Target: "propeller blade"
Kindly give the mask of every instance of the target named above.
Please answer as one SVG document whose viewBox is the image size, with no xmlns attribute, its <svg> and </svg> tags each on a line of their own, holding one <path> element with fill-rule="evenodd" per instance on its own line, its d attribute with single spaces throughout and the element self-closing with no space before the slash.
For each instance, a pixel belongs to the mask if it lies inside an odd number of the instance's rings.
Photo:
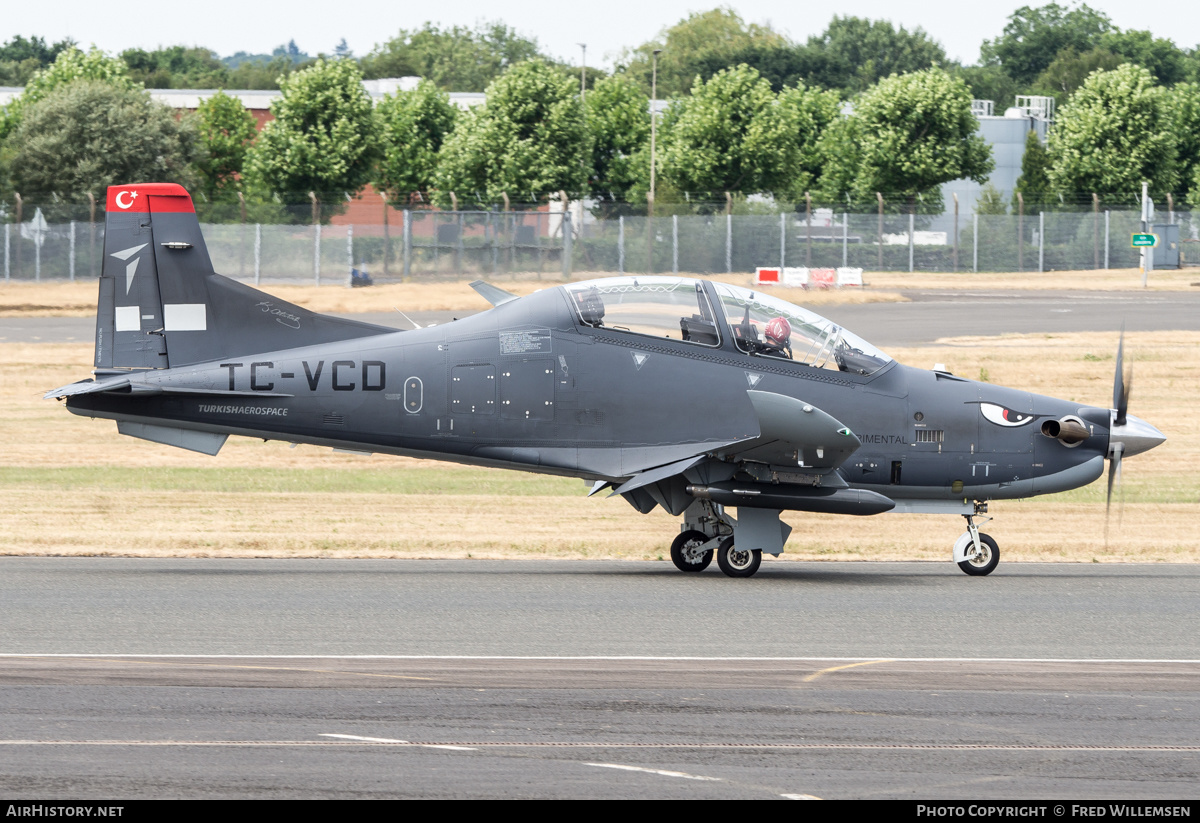
<svg viewBox="0 0 1200 823">
<path fill-rule="evenodd" d="M 1126 425 L 1128 406 L 1131 391 L 1132 377 L 1131 369 L 1126 372 L 1123 359 L 1123 347 L 1124 329 L 1122 329 L 1116 361 L 1113 396 L 1113 408 L 1116 412 L 1115 425 Z"/>
<path fill-rule="evenodd" d="M 1110 464 L 1107 487 L 1106 518 L 1111 508 L 1111 502 L 1115 480 L 1119 486 L 1121 463 L 1124 447 L 1122 444 L 1116 444 L 1113 448 L 1110 457 Z"/>
<path fill-rule="evenodd" d="M 1120 474 L 1121 460 L 1124 449 L 1123 444 L 1118 443 L 1113 445 L 1109 456 L 1110 462 L 1107 485 L 1106 510 L 1104 537 L 1105 546 L 1107 550 L 1109 539 L 1109 533 L 1112 493 L 1113 495 L 1114 479 L 1119 488 L 1120 484 Z"/>
</svg>

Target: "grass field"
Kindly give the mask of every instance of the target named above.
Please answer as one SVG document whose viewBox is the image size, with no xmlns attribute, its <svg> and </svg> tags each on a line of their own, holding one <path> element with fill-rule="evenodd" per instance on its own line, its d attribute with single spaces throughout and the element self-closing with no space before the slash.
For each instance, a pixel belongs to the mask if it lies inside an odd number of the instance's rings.
<svg viewBox="0 0 1200 823">
<path fill-rule="evenodd" d="M 353 456 L 315 447 L 233 438 L 215 458 L 119 436 L 112 421 L 81 419 L 41 394 L 89 374 L 92 351 L 89 344 L 0 344 L 0 412 L 5 422 L 5 446 L 0 458 L 0 554 L 187 556 L 660 558 L 678 529 L 677 520 L 660 511 L 641 516 L 620 499 L 585 498 L 581 481 L 383 456 Z M 996 521 L 984 528 L 998 539 L 1005 561 L 1067 560 L 1080 562 L 1199 561 L 1200 547 L 1194 522 L 1200 511 L 1200 482 L 1194 469 L 1200 456 L 1200 333 L 1129 333 L 1125 342 L 1136 373 L 1131 412 L 1156 424 L 1169 437 L 1166 445 L 1124 463 L 1124 506 L 1115 506 L 1106 542 L 1104 481 L 1061 495 L 991 505 Z M 937 346 L 889 351 L 899 360 L 922 367 L 943 361 L 956 374 L 1102 406 L 1110 403 L 1116 334 L 1062 334 L 943 340 Z M 790 513 L 784 516 L 795 529 L 783 559 L 947 559 L 963 520 L 950 516 L 887 515 L 861 518 Z"/>
<path fill-rule="evenodd" d="M 808 306 L 869 302 L 896 302 L 904 300 L 900 290 L 955 289 L 1022 289 L 1141 290 L 1141 274 L 1135 269 L 1080 272 L 969 274 L 879 272 L 864 274 L 865 288 L 830 290 L 759 289 Z M 463 279 L 392 284 L 359 289 L 330 286 L 267 284 L 261 288 L 281 298 L 318 312 L 362 312 L 460 310 L 482 311 L 489 306 Z M 71 282 L 13 282 L 0 285 L 0 316 L 94 316 L 97 294 L 95 280 Z M 1185 270 L 1153 272 L 1148 288 L 1154 291 L 1200 290 L 1200 272 Z M 551 279 L 497 279 L 500 286 L 521 296 L 563 281 Z M 737 285 L 750 286 L 754 277 L 746 273 L 708 277 Z M 598 274 L 579 273 L 575 279 L 587 279 Z"/>
</svg>

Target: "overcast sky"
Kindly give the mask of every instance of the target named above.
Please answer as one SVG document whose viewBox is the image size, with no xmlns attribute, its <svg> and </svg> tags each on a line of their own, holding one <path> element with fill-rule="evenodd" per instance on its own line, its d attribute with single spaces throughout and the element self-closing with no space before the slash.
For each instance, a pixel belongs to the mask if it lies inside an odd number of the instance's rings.
<svg viewBox="0 0 1200 823">
<path fill-rule="evenodd" d="M 719 4 L 686 0 L 606 0 L 587 2 L 552 2 L 548 0 L 444 0 L 431 4 L 389 0 L 291 0 L 267 3 L 256 0 L 210 0 L 194 5 L 161 1 L 131 5 L 101 0 L 50 0 L 45 4 L 8 2 L 0 19 L 0 41 L 7 41 L 16 34 L 41 36 L 52 42 L 69 36 L 85 47 L 92 43 L 111 53 L 134 47 L 151 49 L 161 45 L 204 45 L 224 56 L 240 51 L 260 54 L 292 39 L 307 53 L 331 52 L 342 37 L 359 57 L 403 28 L 415 28 L 429 20 L 444 26 L 497 19 L 536 39 L 549 54 L 578 63 L 581 42 L 587 43 L 587 64 L 610 67 L 622 48 L 636 46 L 692 12 L 708 10 Z M 907 28 L 923 27 L 954 58 L 969 63 L 977 60 L 981 41 L 999 35 L 1009 15 L 1021 5 L 1045 5 L 1039 0 L 923 0 L 904 4 L 891 0 L 842 0 L 823 4 L 755 0 L 724 2 L 749 22 L 765 23 L 799 41 L 824 30 L 834 14 L 890 20 Z M 1087 4 L 1106 13 L 1121 28 L 1147 29 L 1190 49 L 1200 43 L 1200 3 L 1195 0 L 1162 0 L 1144 5 L 1126 0 L 1093 0 Z"/>
</svg>

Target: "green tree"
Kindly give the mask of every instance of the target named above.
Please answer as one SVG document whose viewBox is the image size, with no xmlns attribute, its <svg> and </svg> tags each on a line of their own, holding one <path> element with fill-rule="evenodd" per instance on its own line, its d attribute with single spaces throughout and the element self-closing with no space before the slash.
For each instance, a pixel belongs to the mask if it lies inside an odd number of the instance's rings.
<svg viewBox="0 0 1200 823">
<path fill-rule="evenodd" d="M 802 50 L 803 75 L 807 82 L 826 88 L 839 89 L 847 97 L 871 87 L 880 80 L 893 74 L 902 74 L 946 65 L 947 57 L 943 47 L 918 28 L 910 32 L 885 20 L 874 21 L 852 16 L 835 16 L 823 34 L 810 38 Z"/>
<path fill-rule="evenodd" d="M 524 37 L 500 22 L 483 23 L 474 29 L 458 26 L 442 29 L 427 21 L 421 29 L 400 31 L 397 36 L 379 45 L 361 60 L 363 72 L 367 78 L 418 76 L 431 81 L 445 92 L 481 92 L 508 68 L 521 62 L 541 57 L 536 40 Z"/>
<path fill-rule="evenodd" d="M 597 81 L 586 97 L 586 125 L 591 138 L 589 189 L 593 195 L 608 196 L 617 200 L 628 200 L 635 185 L 648 178 L 648 158 L 643 155 L 650 138 L 649 99 L 632 79 L 622 75 L 615 75 Z"/>
<path fill-rule="evenodd" d="M 1049 202 L 1052 189 L 1049 176 L 1050 160 L 1049 154 L 1035 130 L 1030 130 L 1027 135 L 1022 161 L 1022 172 L 1015 185 L 1013 199 L 1013 204 L 1017 202 L 1016 191 L 1023 195 L 1026 211 L 1043 209 Z"/>
<path fill-rule="evenodd" d="M 975 213 L 982 215 L 1006 215 L 1008 211 L 1002 194 L 992 183 L 987 183 L 982 188 L 975 207 Z"/>
<path fill-rule="evenodd" d="M 939 68 L 903 75 L 894 75 L 882 81 L 856 100 L 853 118 L 857 121 L 859 138 L 857 173 L 849 190 L 860 201 L 870 201 L 876 192 L 902 199 L 909 210 L 937 213 L 942 209 L 940 185 L 962 177 L 984 182 L 994 167 L 990 149 L 977 133 L 978 123 L 971 113 L 971 97 L 965 83 Z"/>
<path fill-rule="evenodd" d="M 1055 97 L 1056 107 L 1061 108 L 1078 88 L 1082 86 L 1090 74 L 1096 71 L 1108 71 L 1116 68 L 1124 62 L 1119 56 L 1104 48 L 1096 48 L 1080 53 L 1073 47 L 1069 46 L 1061 51 L 1050 65 L 1038 77 L 1033 86 L 1040 93 Z"/>
<path fill-rule="evenodd" d="M 227 87 L 229 71 L 211 50 L 199 47 L 172 46 L 151 51 L 136 48 L 123 51 L 120 56 L 129 68 L 129 77 L 149 88 L 214 88 Z"/>
<path fill-rule="evenodd" d="M 1200 171 L 1200 85 L 1193 83 L 1181 83 L 1172 88 L 1168 95 L 1168 107 L 1173 115 L 1173 129 L 1177 144 L 1177 157 L 1180 185 L 1188 189 L 1188 195 L 1179 199 L 1196 201 L 1198 193 L 1195 187 L 1196 176 Z"/>
<path fill-rule="evenodd" d="M 455 191 L 461 202 L 497 203 L 505 192 L 514 203 L 563 190 L 575 194 L 586 189 L 586 162 L 590 149 L 575 81 L 544 61 L 536 60 L 516 65 L 487 87 L 487 103 L 468 117 L 461 118 L 442 149 L 437 176 L 438 202 L 444 205 L 449 202 L 448 192 Z"/>
<path fill-rule="evenodd" d="M 103 193 L 108 185 L 140 181 L 175 182 L 190 187 L 194 181 L 191 164 L 198 151 L 195 131 L 188 121 L 178 121 L 172 109 L 153 102 L 145 92 L 84 79 L 54 89 L 25 109 L 21 124 L 10 137 L 11 163 L 9 171 L 14 187 L 23 192 L 56 192 L 69 197 Z"/>
<path fill-rule="evenodd" d="M 247 161 L 248 171 L 255 179 L 290 202 L 305 202 L 309 191 L 334 195 L 356 192 L 371 179 L 379 147 L 378 128 L 370 98 L 362 86 L 362 76 L 354 60 L 318 60 L 311 65 L 288 76 L 281 83 L 282 97 L 270 107 L 275 120 L 266 124 L 251 149 Z"/>
<path fill-rule="evenodd" d="M 973 99 L 992 100 L 995 114 L 1001 114 L 1015 102 L 1015 97 L 1022 89 L 999 65 L 986 65 L 984 66 L 958 66 L 947 68 L 951 73 L 960 78 L 967 84 Z"/>
<path fill-rule="evenodd" d="M 767 26 L 746 23 L 730 8 L 718 8 L 706 12 L 694 13 L 663 31 L 653 40 L 625 52 L 619 61 L 619 71 L 636 81 L 645 93 L 651 92 L 654 49 L 663 51 L 658 57 L 657 92 L 661 99 L 688 95 L 697 79 L 706 81 L 721 71 L 743 63 L 754 65 L 761 59 L 779 59 L 781 51 L 790 51 L 793 47 L 787 39 Z"/>
<path fill-rule="evenodd" d="M 1149 181 L 1153 192 L 1172 191 L 1178 182 L 1177 155 L 1178 149 L 1167 91 L 1155 85 L 1153 77 L 1147 69 L 1127 63 L 1114 70 L 1094 73 L 1059 112 L 1049 139 L 1051 161 L 1050 182 L 1057 192 L 1096 192 L 1107 199 L 1122 200 L 1139 197 L 1142 181 Z"/>
<path fill-rule="evenodd" d="M 1188 61 L 1186 53 L 1168 39 L 1156 38 L 1148 31 L 1130 30 L 1122 32 L 1114 30 L 1100 37 L 1099 46 L 1122 58 L 1122 62 L 1130 62 L 1147 68 L 1161 85 L 1173 85 L 1188 79 Z"/>
<path fill-rule="evenodd" d="M 200 103 L 195 116 L 201 151 L 196 165 L 200 181 L 200 189 L 210 201 L 230 200 L 239 189 L 247 153 L 257 134 L 255 118 L 245 108 L 239 100 L 220 91 Z"/>
<path fill-rule="evenodd" d="M 746 193 L 790 191 L 797 162 L 797 135 L 790 130 L 802 124 L 804 111 L 800 97 L 793 97 L 786 108 L 780 106 L 768 82 L 749 66 L 742 65 L 718 73 L 706 82 L 696 81 L 690 97 L 680 100 L 678 118 L 665 136 L 660 165 L 662 177 L 678 189 L 703 200 L 723 201 L 725 191 Z"/>
<path fill-rule="evenodd" d="M 26 109 L 43 99 L 56 89 L 79 80 L 97 80 L 121 89 L 140 90 L 142 86 L 129 77 L 126 64 L 118 58 L 111 58 L 94 46 L 86 53 L 72 46 L 60 52 L 54 62 L 47 68 L 32 74 L 21 95 L 0 111 L 0 141 L 5 140 L 19 125 Z"/>
<path fill-rule="evenodd" d="M 35 36 L 28 38 L 16 34 L 11 40 L 0 46 L 0 85 L 17 86 L 24 86 L 34 73 L 51 65 L 60 53 L 76 45 L 72 40 L 66 39 L 49 46 L 43 38 Z"/>
<path fill-rule="evenodd" d="M 1115 29 L 1107 15 L 1084 4 L 1071 9 L 1052 2 L 1038 8 L 1023 5 L 1010 16 L 1001 36 L 983 43 L 981 53 L 983 65 L 998 64 L 1021 85 L 1031 85 L 1041 73 L 1046 70 L 1064 48 L 1072 47 L 1080 54 L 1099 45 L 1103 35 Z"/>
<path fill-rule="evenodd" d="M 403 200 L 414 192 L 427 191 L 432 187 L 439 151 L 454 126 L 456 111 L 447 93 L 440 91 L 431 81 L 422 81 L 415 90 L 385 96 L 376 109 L 381 124 L 382 154 L 373 185 L 394 200 Z"/>
<path fill-rule="evenodd" d="M 820 191 L 823 187 L 822 178 L 827 168 L 827 150 L 822 141 L 832 124 L 839 120 L 842 103 L 837 91 L 807 87 L 802 84 L 785 89 L 778 95 L 778 109 L 784 120 L 788 152 L 787 171 L 788 183 L 783 193 L 798 199 L 807 191 Z"/>
</svg>

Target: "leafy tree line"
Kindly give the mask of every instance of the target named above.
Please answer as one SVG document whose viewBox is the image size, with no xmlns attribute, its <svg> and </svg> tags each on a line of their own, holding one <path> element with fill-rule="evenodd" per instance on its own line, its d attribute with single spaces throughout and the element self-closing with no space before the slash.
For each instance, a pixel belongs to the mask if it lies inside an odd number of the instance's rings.
<svg viewBox="0 0 1200 823">
<path fill-rule="evenodd" d="M 578 77 L 541 58 L 516 61 L 486 86 L 487 105 L 461 112 L 432 80 L 373 104 L 362 85 L 361 64 L 349 55 L 299 65 L 280 79 L 282 95 L 261 134 L 239 102 L 219 92 L 193 115 L 182 117 L 152 102 L 125 59 L 66 46 L 48 67 L 32 74 L 22 95 L 0 113 L 0 186 L 10 191 L 42 192 L 77 198 L 129 180 L 172 180 L 188 185 L 214 219 L 232 219 L 239 213 L 272 220 L 316 194 L 326 217 L 369 182 L 392 202 L 468 207 L 536 201 L 561 193 L 598 200 L 604 210 L 650 205 L 650 102 L 638 79 L 629 72 L 597 77 L 581 96 Z M 965 177 L 984 182 L 994 166 L 970 110 L 972 91 L 960 73 L 940 67 L 887 75 L 845 102 L 841 92 L 797 81 L 780 87 L 748 62 L 694 79 L 686 94 L 677 95 L 658 118 L 653 207 L 661 213 L 712 210 L 759 194 L 785 208 L 801 208 L 807 198 L 871 209 L 882 191 L 889 211 L 941 212 L 940 184 Z M 1061 108 L 1047 146 L 1031 142 L 1019 188 L 1030 207 L 1076 192 L 1096 192 L 1111 202 L 1129 202 L 1147 179 L 1155 192 L 1200 192 L 1200 85 L 1186 82 L 1165 88 L 1146 67 L 1127 63 L 1091 74 Z"/>
</svg>

